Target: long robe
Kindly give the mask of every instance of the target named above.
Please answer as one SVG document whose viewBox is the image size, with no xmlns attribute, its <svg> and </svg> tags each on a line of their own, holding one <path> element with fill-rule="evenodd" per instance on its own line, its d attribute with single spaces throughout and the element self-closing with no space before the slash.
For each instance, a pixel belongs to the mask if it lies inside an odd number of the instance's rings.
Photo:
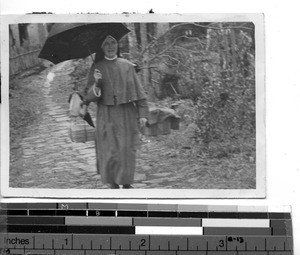
<svg viewBox="0 0 300 255">
<path fill-rule="evenodd" d="M 133 64 L 125 59 L 118 58 L 114 60 L 102 60 L 92 66 L 88 80 L 88 87 L 94 83 L 93 73 L 96 67 L 102 73 L 101 90 L 102 95 L 97 103 L 96 132 L 96 147 L 97 169 L 100 174 L 103 183 L 124 185 L 133 183 L 136 163 L 136 153 L 139 143 L 139 131 L 138 118 L 148 118 L 148 108 L 146 99 L 146 95 L 135 72 Z"/>
</svg>

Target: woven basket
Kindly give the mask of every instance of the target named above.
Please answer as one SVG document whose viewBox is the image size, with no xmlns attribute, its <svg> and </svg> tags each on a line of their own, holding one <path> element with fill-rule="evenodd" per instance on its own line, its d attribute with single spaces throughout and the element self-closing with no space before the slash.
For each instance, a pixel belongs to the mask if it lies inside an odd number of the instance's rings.
<svg viewBox="0 0 300 255">
<path fill-rule="evenodd" d="M 71 119 L 69 130 L 69 135 L 72 142 L 83 143 L 90 141 L 94 141 L 95 139 L 95 128 L 92 127 L 88 124 L 82 118 L 78 117 L 74 118 Z"/>
</svg>

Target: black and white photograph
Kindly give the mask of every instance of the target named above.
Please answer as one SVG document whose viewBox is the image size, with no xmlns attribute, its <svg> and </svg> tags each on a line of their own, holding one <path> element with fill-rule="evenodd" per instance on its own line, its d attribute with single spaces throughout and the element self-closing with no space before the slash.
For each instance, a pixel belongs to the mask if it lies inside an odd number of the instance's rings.
<svg viewBox="0 0 300 255">
<path fill-rule="evenodd" d="M 109 15 L 87 15 L 56 15 L 8 16 L 1 25 L 1 58 L 2 86 L 1 138 L 2 148 L 1 192 L 3 196 L 112 198 L 240 198 L 265 196 L 265 138 L 264 29 L 263 16 L 259 14 L 171 15 L 139 14 Z"/>
</svg>

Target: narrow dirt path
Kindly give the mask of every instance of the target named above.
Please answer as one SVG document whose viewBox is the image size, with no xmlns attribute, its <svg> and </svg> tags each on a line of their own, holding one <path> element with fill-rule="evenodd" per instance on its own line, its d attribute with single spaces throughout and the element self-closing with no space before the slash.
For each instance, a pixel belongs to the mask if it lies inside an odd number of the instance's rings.
<svg viewBox="0 0 300 255">
<path fill-rule="evenodd" d="M 96 174 L 94 144 L 90 142 L 88 143 L 73 143 L 70 139 L 68 133 L 69 123 L 70 119 L 67 106 L 67 95 L 61 95 L 65 98 L 66 104 L 58 104 L 54 99 L 51 90 L 55 89 L 55 83 L 62 80 L 68 85 L 70 78 L 69 74 L 73 69 L 70 62 L 65 62 L 60 65 L 55 66 L 41 82 L 41 86 L 44 96 L 43 100 L 46 109 L 41 113 L 42 118 L 38 125 L 35 125 L 28 128 L 29 137 L 23 138 L 20 144 L 23 154 L 23 156 L 10 165 L 13 170 L 15 164 L 17 169 L 23 168 L 18 176 L 11 171 L 12 175 L 10 176 L 11 186 L 29 188 L 27 187 L 42 188 L 104 188 L 100 180 L 100 176 Z"/>
</svg>

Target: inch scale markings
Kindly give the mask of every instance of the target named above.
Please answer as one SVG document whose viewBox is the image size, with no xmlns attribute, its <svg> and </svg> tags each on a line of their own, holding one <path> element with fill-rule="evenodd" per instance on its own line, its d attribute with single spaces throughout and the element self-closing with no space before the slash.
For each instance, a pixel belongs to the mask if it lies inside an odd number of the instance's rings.
<svg viewBox="0 0 300 255">
<path fill-rule="evenodd" d="M 256 209 L 252 211 L 248 208 L 238 207 L 239 212 L 232 212 L 224 207 L 214 207 L 210 213 L 210 206 L 178 205 L 140 205 L 112 204 L 64 203 L 62 204 L 48 204 L 44 205 L 30 204 L 19 205 L 11 204 L 1 205 L 7 212 L 7 234 L 0 232 L 0 252 L 2 246 L 8 249 L 10 254 L 33 254 L 82 255 L 203 255 L 292 255 L 293 246 L 291 217 L 290 210 L 274 211 L 263 208 L 261 212 Z M 43 207 L 48 207 L 43 212 Z"/>
<path fill-rule="evenodd" d="M 246 255 L 256 254 L 263 255 L 267 254 L 276 255 L 293 255 L 292 247 L 287 247 L 287 243 L 291 243 L 290 237 L 277 238 L 278 244 L 273 245 L 274 240 L 270 237 L 260 237 L 260 241 L 262 241 L 264 247 L 259 248 L 255 245 L 257 240 L 251 239 L 251 236 L 237 237 L 230 236 L 208 237 L 205 238 L 205 245 L 203 245 L 203 237 L 199 236 L 189 236 L 185 237 L 187 246 L 185 245 L 180 246 L 179 240 L 182 237 L 170 236 L 159 236 L 153 235 L 148 237 L 149 243 L 147 246 L 148 250 L 141 250 L 139 245 L 135 248 L 131 245 L 137 240 L 138 240 L 136 235 L 119 236 L 115 235 L 109 237 L 109 247 L 105 247 L 99 246 L 100 249 L 93 249 L 93 238 L 108 237 L 105 235 L 84 235 L 85 241 L 88 240 L 91 245 L 90 249 L 84 246 L 84 243 L 76 243 L 82 249 L 74 249 L 73 245 L 69 246 L 64 246 L 62 243 L 66 242 L 66 239 L 62 236 L 51 240 L 50 245 L 45 240 L 46 235 L 36 234 L 25 234 L 11 234 L 7 235 L 6 244 L 9 251 L 7 254 L 36 254 L 35 251 L 41 250 L 35 246 L 40 247 L 46 252 L 55 251 L 59 253 L 63 252 L 68 253 L 72 251 L 83 254 L 95 254 L 96 251 L 99 254 L 107 254 L 107 252 L 114 252 L 110 254 L 126 254 L 129 252 L 137 253 L 143 255 L 151 254 L 152 255 L 159 255 L 163 252 L 171 252 L 172 254 L 183 255 L 189 254 L 190 255 L 204 253 L 202 252 L 217 254 L 239 254 Z M 112 242 L 116 243 L 122 237 L 122 245 L 120 244 L 117 249 L 112 247 Z M 76 234 L 71 234 L 71 243 L 73 243 L 76 236 Z M 240 243 L 244 243 L 243 247 L 239 246 L 236 240 L 244 240 Z M 235 244 L 230 247 L 224 242 L 224 238 L 228 244 L 234 242 Z M 62 249 L 58 249 L 58 244 L 62 244 L 61 248 Z M 124 238 L 127 240 L 128 244 L 124 242 Z M 196 242 L 196 247 L 192 244 Z M 145 240 L 144 237 L 140 240 Z"/>
</svg>

